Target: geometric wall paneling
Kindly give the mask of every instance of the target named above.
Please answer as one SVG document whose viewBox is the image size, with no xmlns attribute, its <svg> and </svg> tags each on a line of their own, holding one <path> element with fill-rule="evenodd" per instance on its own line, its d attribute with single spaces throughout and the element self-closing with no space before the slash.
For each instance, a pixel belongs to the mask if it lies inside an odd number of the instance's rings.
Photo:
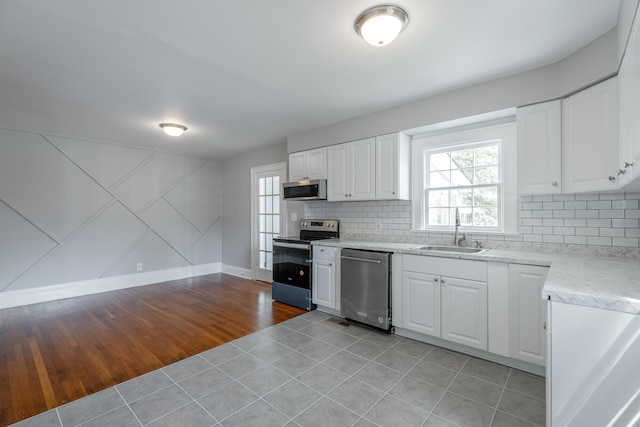
<svg viewBox="0 0 640 427">
<path fill-rule="evenodd" d="M 56 242 L 43 233 L 21 216 L 0 201 L 0 292 L 8 285 L 43 256 L 56 246 Z"/>
<path fill-rule="evenodd" d="M 92 177 L 105 187 L 108 188 L 127 175 L 146 160 L 156 153 L 155 151 L 144 149 L 105 143 L 46 135 L 48 139 Z"/>
<path fill-rule="evenodd" d="M 186 219 L 170 204 L 161 197 L 139 215 L 157 234 L 174 248 L 179 253 L 184 254 L 197 240 L 201 234 L 199 230 Z"/>
<path fill-rule="evenodd" d="M 119 200 L 134 212 L 138 212 L 147 205 L 172 187 L 179 183 L 182 178 L 202 164 L 203 160 L 198 158 L 161 152 L 149 161 L 143 164 L 130 175 L 116 185 L 112 190 Z"/>
<path fill-rule="evenodd" d="M 220 216 L 220 196 L 221 176 L 219 163 L 215 161 L 208 161 L 174 187 L 164 196 L 178 211 L 202 232 L 208 229 L 211 224 Z"/>
<path fill-rule="evenodd" d="M 110 277 L 137 273 L 137 263 L 143 263 L 143 272 L 169 269 L 190 266 L 189 262 L 172 248 L 154 232 L 150 231 L 115 265 L 106 273 L 102 277 Z"/>
<path fill-rule="evenodd" d="M 98 278 L 118 261 L 149 228 L 122 205 L 116 201 L 98 215 L 89 223 L 52 251 L 32 268 L 5 289 L 8 291 L 94 279 Z"/>
<path fill-rule="evenodd" d="M 214 223 L 210 227 L 186 254 L 187 259 L 194 265 L 207 264 L 221 261 L 221 222 L 220 224 L 219 216 Z"/>
<path fill-rule="evenodd" d="M 59 242 L 66 238 L 109 203 L 114 198 L 38 133 L 0 129 L 0 199 L 51 237 Z"/>
</svg>

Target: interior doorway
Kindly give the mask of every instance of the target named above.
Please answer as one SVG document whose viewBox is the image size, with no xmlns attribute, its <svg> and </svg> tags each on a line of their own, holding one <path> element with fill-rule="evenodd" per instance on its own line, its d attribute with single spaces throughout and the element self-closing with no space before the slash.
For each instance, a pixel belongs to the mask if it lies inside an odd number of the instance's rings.
<svg viewBox="0 0 640 427">
<path fill-rule="evenodd" d="M 286 216 L 282 209 L 284 205 L 281 198 L 281 186 L 286 178 L 286 161 L 280 163 L 251 168 L 252 184 L 252 239 L 251 250 L 252 275 L 254 279 L 270 283 L 272 279 L 273 251 L 272 242 L 273 238 L 280 235 L 283 225 L 283 220 Z"/>
</svg>

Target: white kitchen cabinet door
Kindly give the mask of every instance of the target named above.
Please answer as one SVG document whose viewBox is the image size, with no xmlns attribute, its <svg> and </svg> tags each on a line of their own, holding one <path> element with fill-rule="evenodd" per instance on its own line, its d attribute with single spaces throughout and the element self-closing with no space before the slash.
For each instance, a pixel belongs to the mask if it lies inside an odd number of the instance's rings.
<svg viewBox="0 0 640 427">
<path fill-rule="evenodd" d="M 403 302 L 403 327 L 409 330 L 437 337 L 440 337 L 441 331 L 441 314 L 440 309 L 441 289 L 439 276 L 429 274 L 412 272 L 404 272 L 402 280 L 403 286 L 402 292 Z"/>
<path fill-rule="evenodd" d="M 349 176 L 350 185 L 349 196 L 349 200 L 371 200 L 375 199 L 375 138 L 367 138 L 367 139 L 356 141 L 349 143 L 349 167 L 350 171 Z"/>
<path fill-rule="evenodd" d="M 387 135 L 376 137 L 376 174 L 375 178 L 376 186 L 376 199 L 381 200 L 410 200 L 410 138 L 401 132 Z"/>
<path fill-rule="evenodd" d="M 318 259 L 313 259 L 313 278 L 312 297 L 313 303 L 319 305 L 334 309 L 336 309 L 335 280 L 335 266 L 333 261 Z"/>
<path fill-rule="evenodd" d="M 350 187 L 349 178 L 349 144 L 345 143 L 328 147 L 327 151 L 328 163 L 327 192 L 327 201 L 338 201 L 349 200 L 349 191 Z"/>
<path fill-rule="evenodd" d="M 640 178 L 640 120 L 637 119 L 640 112 L 640 70 L 640 34 L 638 17 L 636 17 L 618 74 L 619 140 L 619 159 L 617 173 L 620 187 Z"/>
<path fill-rule="evenodd" d="M 561 192 L 562 163 L 562 121 L 561 117 L 562 111 L 562 104 L 561 100 L 556 100 L 519 108 L 516 115 L 517 127 L 517 178 L 518 194 L 524 195 L 539 194 L 552 194 Z"/>
<path fill-rule="evenodd" d="M 538 266 L 509 264 L 509 343 L 510 357 L 539 365 L 545 366 L 546 358 L 546 331 L 547 301 L 542 299 L 542 288 L 546 279 L 548 268 Z"/>
<path fill-rule="evenodd" d="M 327 151 L 326 146 L 322 148 L 306 151 L 306 156 L 307 176 L 309 180 L 323 179 L 327 179 Z"/>
<path fill-rule="evenodd" d="M 617 78 L 614 77 L 566 98 L 563 102 L 563 192 L 568 193 L 589 192 L 618 189 L 616 175 L 618 159 Z"/>
<path fill-rule="evenodd" d="M 289 162 L 288 166 L 289 168 L 289 172 L 288 181 L 291 182 L 303 180 L 305 176 L 306 168 L 306 154 L 303 152 L 298 152 L 296 153 L 289 154 Z"/>
<path fill-rule="evenodd" d="M 487 351 L 488 345 L 487 283 L 440 276 L 442 299 L 442 331 L 441 335 L 444 339 Z"/>
<path fill-rule="evenodd" d="M 327 179 L 327 147 L 289 154 L 289 181 L 293 181 L 323 179 Z"/>
<path fill-rule="evenodd" d="M 339 249 L 332 247 L 328 247 L 317 245 L 313 245 L 312 290 L 312 303 L 335 310 L 339 310 L 338 285 L 338 264 L 337 264 Z"/>
</svg>

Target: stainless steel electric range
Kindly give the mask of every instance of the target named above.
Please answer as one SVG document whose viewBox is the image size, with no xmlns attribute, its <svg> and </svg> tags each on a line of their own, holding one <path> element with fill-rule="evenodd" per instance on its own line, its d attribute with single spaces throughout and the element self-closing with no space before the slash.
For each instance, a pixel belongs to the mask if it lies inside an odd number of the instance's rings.
<svg viewBox="0 0 640 427">
<path fill-rule="evenodd" d="M 339 238 L 339 220 L 331 220 L 303 219 L 299 221 L 300 236 L 290 237 L 278 237 L 273 239 L 273 271 L 272 298 L 277 301 L 311 311 L 316 308 L 312 301 L 312 252 L 311 241 L 315 240 Z"/>
</svg>

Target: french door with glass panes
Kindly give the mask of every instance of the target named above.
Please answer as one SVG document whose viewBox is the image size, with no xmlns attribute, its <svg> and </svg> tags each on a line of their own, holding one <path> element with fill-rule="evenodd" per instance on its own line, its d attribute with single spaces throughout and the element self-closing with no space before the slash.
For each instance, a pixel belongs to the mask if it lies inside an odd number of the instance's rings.
<svg viewBox="0 0 640 427">
<path fill-rule="evenodd" d="M 252 257 L 254 265 L 256 280 L 272 282 L 273 251 L 272 240 L 280 235 L 281 215 L 280 216 L 281 198 L 280 194 L 281 188 L 281 183 L 284 179 L 285 169 L 278 164 L 251 169 L 254 176 L 253 188 L 254 198 L 253 204 L 254 208 L 253 222 L 254 248 Z"/>
</svg>

